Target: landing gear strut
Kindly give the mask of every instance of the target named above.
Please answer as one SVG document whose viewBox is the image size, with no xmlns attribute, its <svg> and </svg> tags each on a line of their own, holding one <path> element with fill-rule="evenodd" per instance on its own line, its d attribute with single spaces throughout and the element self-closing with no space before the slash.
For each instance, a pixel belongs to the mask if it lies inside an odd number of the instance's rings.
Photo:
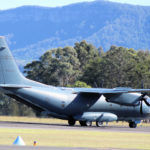
<svg viewBox="0 0 150 150">
<path fill-rule="evenodd" d="M 73 119 L 69 119 L 68 122 L 69 126 L 74 126 L 76 121 Z"/>
<path fill-rule="evenodd" d="M 137 126 L 137 124 L 133 121 L 131 122 L 129 122 L 129 127 L 132 128 L 136 128 Z"/>
</svg>

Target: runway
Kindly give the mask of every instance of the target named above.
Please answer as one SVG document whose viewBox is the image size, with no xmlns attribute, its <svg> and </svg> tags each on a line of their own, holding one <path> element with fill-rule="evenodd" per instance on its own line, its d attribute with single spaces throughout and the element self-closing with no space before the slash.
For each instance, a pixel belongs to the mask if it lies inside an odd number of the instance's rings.
<svg viewBox="0 0 150 150">
<path fill-rule="evenodd" d="M 112 149 L 106 148 L 107 149 L 103 148 L 102 149 L 98 148 L 97 149 L 95 148 L 79 148 L 81 147 L 73 148 L 68 147 L 70 148 L 63 147 L 65 148 L 61 147 L 40 147 L 26 146 L 0 146 L 0 149 L 3 150 L 136 150 L 134 149 L 118 149 L 114 148 L 116 149 Z"/>
<path fill-rule="evenodd" d="M 114 126 L 106 125 L 99 127 L 97 127 L 94 125 L 90 127 L 82 127 L 79 125 L 73 126 L 69 126 L 66 124 L 54 124 L 38 123 L 22 122 L 8 122 L 0 121 L 0 128 L 18 128 L 35 129 L 43 129 L 50 130 L 54 129 L 67 130 L 83 130 L 105 132 L 133 132 L 142 133 L 146 133 L 150 134 L 150 126 L 148 127 L 138 126 L 140 127 L 134 128 L 130 128 L 127 126 Z"/>
<path fill-rule="evenodd" d="M 92 148 L 93 149 L 89 148 L 70 148 L 56 147 L 43 147 L 37 146 L 39 147 L 29 146 L 0 146 L 0 149 L 3 150 L 97 150 L 99 149 L 94 149 Z M 103 149 L 106 150 L 110 150 L 108 149 Z"/>
</svg>

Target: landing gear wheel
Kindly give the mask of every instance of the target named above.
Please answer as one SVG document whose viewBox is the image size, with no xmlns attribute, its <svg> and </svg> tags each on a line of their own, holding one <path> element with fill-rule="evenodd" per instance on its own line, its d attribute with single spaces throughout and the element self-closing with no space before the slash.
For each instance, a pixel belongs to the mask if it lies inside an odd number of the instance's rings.
<svg viewBox="0 0 150 150">
<path fill-rule="evenodd" d="M 86 121 L 79 121 L 80 125 L 82 126 L 86 126 Z"/>
<path fill-rule="evenodd" d="M 89 126 L 87 127 L 92 126 L 92 122 L 90 121 L 86 121 L 86 126 Z"/>
<path fill-rule="evenodd" d="M 134 122 L 129 122 L 129 127 L 132 128 L 136 128 L 137 126 L 138 125 Z"/>
<path fill-rule="evenodd" d="M 96 126 L 99 127 L 103 125 L 103 123 L 102 122 L 96 121 Z"/>
<path fill-rule="evenodd" d="M 74 126 L 76 121 L 73 119 L 72 119 L 68 120 L 69 127 L 70 126 Z"/>
<path fill-rule="evenodd" d="M 79 121 L 80 125 L 83 126 L 92 126 L 92 122 L 90 121 Z"/>
</svg>

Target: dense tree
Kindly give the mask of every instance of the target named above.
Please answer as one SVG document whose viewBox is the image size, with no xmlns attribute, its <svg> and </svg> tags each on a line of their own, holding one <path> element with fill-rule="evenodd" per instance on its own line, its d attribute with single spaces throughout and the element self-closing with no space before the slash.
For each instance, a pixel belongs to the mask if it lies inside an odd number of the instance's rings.
<svg viewBox="0 0 150 150">
<path fill-rule="evenodd" d="M 59 86 L 65 86 L 69 84 L 73 84 L 80 77 L 81 77 L 87 64 L 94 59 L 99 56 L 98 50 L 91 44 L 89 44 L 85 41 L 80 41 L 82 42 L 77 43 L 76 42 L 74 47 L 72 47 L 58 48 L 50 50 L 45 53 L 41 56 L 39 61 L 34 61 L 30 63 L 25 66 L 25 74 L 26 72 L 28 78 L 45 83 L 46 84 L 54 85 Z"/>
<path fill-rule="evenodd" d="M 73 83 L 76 79 L 78 77 L 79 71 L 78 69 L 80 65 L 80 63 L 77 57 L 77 54 L 74 48 L 70 47 L 67 47 L 63 48 L 59 48 L 50 50 L 45 53 L 41 56 L 39 61 L 33 61 L 33 62 L 26 65 L 25 68 L 25 73 L 27 73 L 27 77 L 44 83 L 58 86 L 65 86 L 70 83 Z"/>
<path fill-rule="evenodd" d="M 97 48 L 93 46 L 94 45 L 88 43 L 84 40 L 79 43 L 75 43 L 74 49 L 76 50 L 78 59 L 79 59 L 80 63 L 80 67 L 81 71 L 84 71 L 85 68 L 88 63 L 94 59 L 99 56 L 99 54 Z"/>
<path fill-rule="evenodd" d="M 99 58 L 94 60 L 90 63 L 88 65 L 81 79 L 87 83 L 93 86 L 97 85 L 95 86 L 101 87 L 102 83 L 105 87 L 113 88 L 111 87 L 124 86 L 137 88 L 141 88 L 141 81 L 146 82 L 145 86 L 149 85 L 150 71 L 150 56 L 149 52 L 141 51 L 138 52 L 132 49 L 129 49 L 121 47 L 112 46 L 108 52 L 103 56 Z"/>
<path fill-rule="evenodd" d="M 81 87 L 82 89 L 82 87 L 86 88 L 90 88 L 92 87 L 88 85 L 84 82 L 80 81 L 76 81 L 75 83 L 71 85 L 67 85 L 67 87 Z"/>
<path fill-rule="evenodd" d="M 88 44 L 86 41 L 82 41 L 79 43 L 75 43 L 74 47 L 59 48 L 47 51 L 44 55 L 41 56 L 39 61 L 35 61 L 25 66 L 27 77 L 44 83 L 59 86 L 74 85 L 75 81 L 79 80 L 83 81 L 92 86 L 97 87 L 108 87 L 110 88 L 120 86 L 125 86 L 137 88 L 141 88 L 141 83 L 144 82 L 145 87 L 149 87 L 150 67 L 150 55 L 149 51 L 136 51 L 132 49 L 125 48 L 123 47 L 111 46 L 110 50 L 104 53 L 102 47 L 96 49 L 92 44 Z"/>
<path fill-rule="evenodd" d="M 143 82 L 144 86 L 143 84 L 144 87 L 142 88 L 150 88 L 150 52 L 148 51 L 143 51 L 141 50 L 137 52 L 137 62 L 135 67 L 133 71 L 132 72 L 132 76 L 134 79 L 133 81 L 134 85 L 137 85 L 134 87 L 139 88 L 143 86 L 141 85 Z"/>
<path fill-rule="evenodd" d="M 0 93 L 0 115 L 7 115 L 18 116 L 16 115 L 25 116 L 35 116 L 35 112 L 30 108 L 23 104 L 19 102 L 18 102 L 15 100 L 7 96 L 2 93 Z"/>
</svg>

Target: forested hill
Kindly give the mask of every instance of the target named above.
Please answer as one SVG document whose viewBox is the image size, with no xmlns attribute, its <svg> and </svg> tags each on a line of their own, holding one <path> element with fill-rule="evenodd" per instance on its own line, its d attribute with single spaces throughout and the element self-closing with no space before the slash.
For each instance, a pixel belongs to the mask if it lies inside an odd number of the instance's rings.
<svg viewBox="0 0 150 150">
<path fill-rule="evenodd" d="M 7 36 L 10 48 L 13 49 L 13 53 L 17 59 L 25 59 L 28 61 L 38 58 L 48 49 L 56 47 L 63 47 L 67 45 L 73 46 L 74 42 L 80 41 L 84 39 L 91 43 L 97 47 L 102 46 L 104 50 L 109 50 L 110 46 L 114 45 L 137 49 L 150 49 L 150 7 L 138 6 L 116 3 L 100 0 L 93 2 L 79 3 L 63 7 L 51 8 L 40 7 L 30 6 L 19 7 L 19 8 L 2 11 L 0 11 L 0 35 L 4 35 Z"/>
</svg>

